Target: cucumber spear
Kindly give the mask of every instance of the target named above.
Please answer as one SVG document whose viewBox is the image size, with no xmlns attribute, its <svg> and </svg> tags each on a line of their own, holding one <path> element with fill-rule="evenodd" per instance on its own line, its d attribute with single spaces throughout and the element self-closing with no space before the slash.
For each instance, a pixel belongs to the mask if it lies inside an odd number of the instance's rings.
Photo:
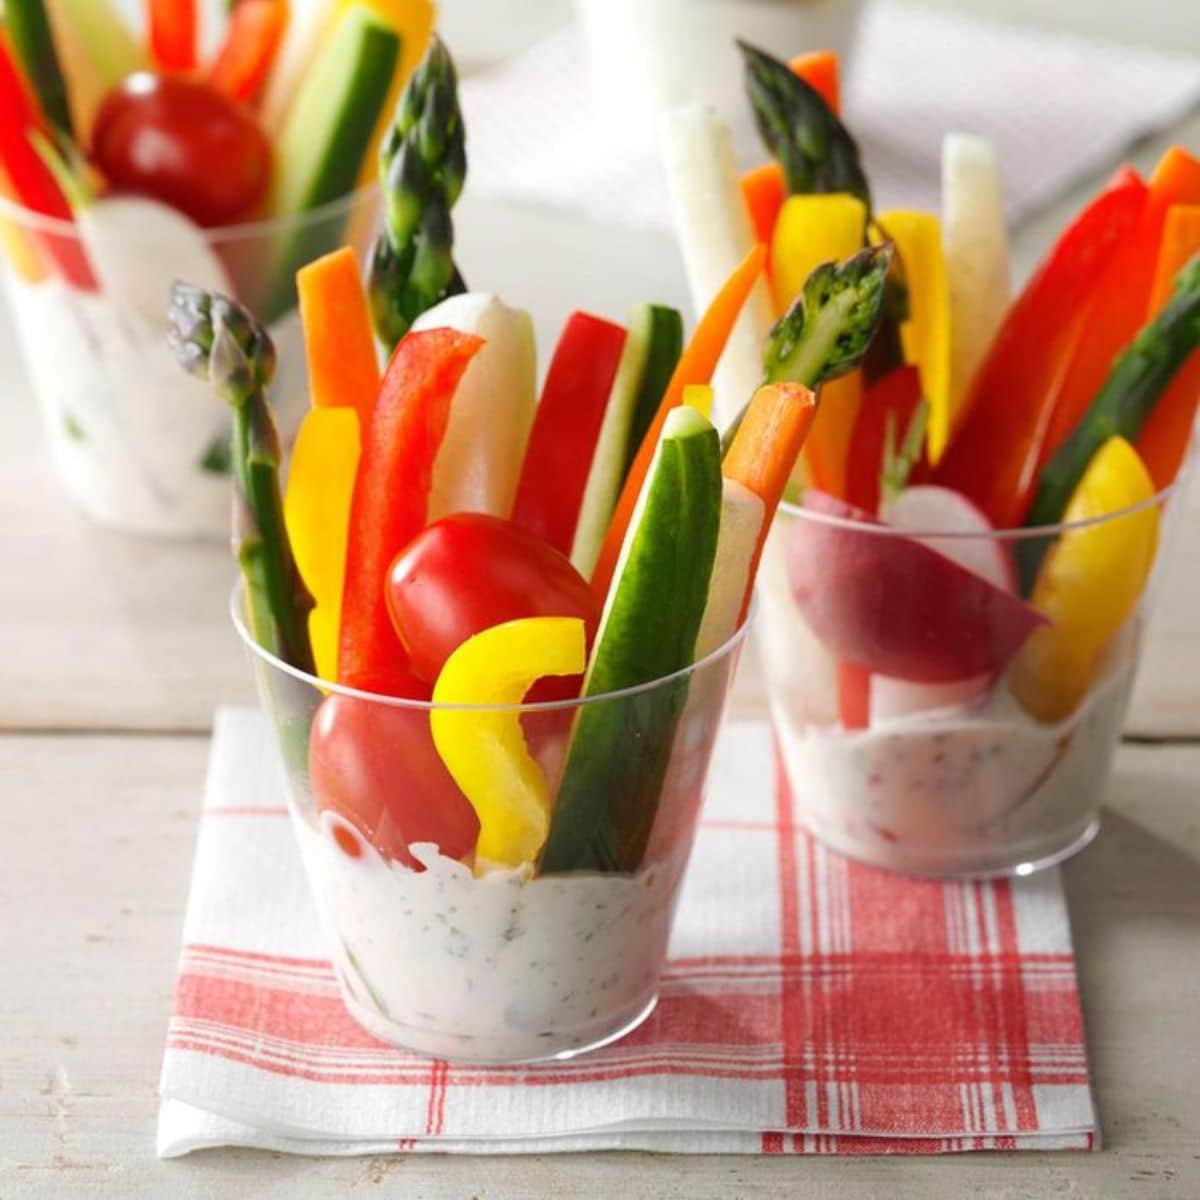
<svg viewBox="0 0 1200 1200">
<path fill-rule="evenodd" d="M 1153 320 L 1146 324 L 1126 350 L 1116 358 L 1107 379 L 1082 418 L 1040 472 L 1034 500 L 1024 523 L 1028 527 L 1058 524 L 1090 461 L 1110 437 L 1120 436 L 1134 443 L 1154 406 L 1186 359 L 1200 346 L 1200 252 L 1178 274 L 1171 300 Z M 1017 545 L 1017 561 L 1023 592 L 1030 593 L 1049 542 L 1045 538 L 1021 540 Z"/>
<path fill-rule="evenodd" d="M 769 332 L 764 349 L 764 383 L 796 382 L 816 390 L 823 381 L 840 376 L 859 366 L 879 327 L 892 249 L 890 243 L 867 247 L 843 262 L 828 262 L 817 267 L 809 276 L 794 304 Z M 727 449 L 741 424 L 744 408 L 722 438 Z"/>
<path fill-rule="evenodd" d="M 167 315 L 171 326 L 169 341 L 180 365 L 192 375 L 208 381 L 233 411 L 232 464 L 236 488 L 233 546 L 245 580 L 250 627 L 258 645 L 289 664 L 312 674 L 314 666 L 307 621 L 314 601 L 299 576 L 284 523 L 279 476 L 281 453 L 279 438 L 265 394 L 275 370 L 275 349 L 267 332 L 242 306 L 219 294 L 175 282 Z"/>
<path fill-rule="evenodd" d="M 467 290 L 452 258 L 453 230 L 450 211 L 462 190 L 466 171 L 465 139 L 454 64 L 443 43 L 435 36 L 400 99 L 392 126 L 380 147 L 380 176 L 385 208 L 385 228 L 376 240 L 369 263 L 367 284 L 375 335 L 390 352 L 419 315 L 448 296 Z"/>
</svg>

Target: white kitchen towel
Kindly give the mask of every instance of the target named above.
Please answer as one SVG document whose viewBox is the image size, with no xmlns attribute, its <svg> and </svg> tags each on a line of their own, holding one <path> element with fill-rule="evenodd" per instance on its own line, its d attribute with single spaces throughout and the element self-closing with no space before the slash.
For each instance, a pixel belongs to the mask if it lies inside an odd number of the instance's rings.
<svg viewBox="0 0 1200 1200">
<path fill-rule="evenodd" d="M 158 1152 L 166 1158 L 225 1144 L 325 1155 L 373 1154 L 399 1150 L 480 1153 L 631 1149 L 712 1153 L 932 1153 L 985 1149 L 1091 1148 L 1097 1139 L 1061 876 L 1054 869 L 1025 880 L 966 883 L 913 880 L 859 866 L 825 850 L 797 827 L 789 789 L 776 783 L 770 732 L 763 723 L 728 724 L 717 746 L 708 798 L 670 949 L 659 1008 L 650 1020 L 623 1041 L 565 1063 L 509 1068 L 460 1067 L 385 1047 L 356 1025 L 342 1007 L 292 836 L 274 744 L 263 719 L 252 709 L 218 711 L 161 1088 Z"/>
<path fill-rule="evenodd" d="M 991 137 L 1000 151 L 1010 221 L 1032 214 L 1074 182 L 1106 169 L 1140 136 L 1167 127 L 1200 102 L 1200 58 L 1116 46 L 881 1 L 865 9 L 854 66 L 845 89 L 845 119 L 860 142 L 878 206 L 940 210 L 940 146 L 945 132 L 959 130 Z M 671 215 L 662 167 L 654 150 L 631 148 L 596 118 L 592 104 L 587 53 L 581 29 L 570 25 L 517 58 L 462 83 L 462 99 L 467 123 L 470 187 L 479 192 L 585 211 L 599 221 L 644 228 L 670 229 Z M 733 121 L 738 157 L 746 167 L 765 158 L 746 107 Z M 813 47 L 765 47 L 784 59 Z"/>
</svg>

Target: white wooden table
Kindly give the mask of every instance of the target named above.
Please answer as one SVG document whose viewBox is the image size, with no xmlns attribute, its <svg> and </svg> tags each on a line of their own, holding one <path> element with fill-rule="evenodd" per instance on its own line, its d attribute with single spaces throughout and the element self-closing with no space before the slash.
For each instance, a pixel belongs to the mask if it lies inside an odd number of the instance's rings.
<svg viewBox="0 0 1200 1200">
<path fill-rule="evenodd" d="M 1120 752 L 1103 837 L 1066 869 L 1093 1068 L 1107 1149 L 1095 1155 L 973 1155 L 935 1159 L 698 1158 L 604 1155 L 479 1160 L 417 1157 L 326 1162 L 247 1152 L 210 1152 L 167 1165 L 153 1159 L 155 1094 L 214 705 L 251 699 L 248 673 L 224 613 L 233 570 L 224 546 L 132 541 L 90 526 L 57 490 L 6 318 L 0 320 L 0 934 L 5 970 L 0 988 L 0 1199 L 40 1196 L 316 1197 L 358 1190 L 411 1197 L 582 1197 L 615 1192 L 656 1197 L 771 1197 L 809 1185 L 823 1197 L 960 1197 L 977 1190 L 1013 1198 L 1049 1195 L 1194 1198 L 1200 1194 L 1200 1031 L 1193 995 L 1200 975 L 1200 616 L 1200 573 L 1191 561 L 1200 515 L 1189 516 L 1138 691 L 1129 729 L 1138 741 Z M 686 302 L 674 247 L 659 237 L 598 229 L 558 214 L 467 203 L 462 211 L 463 260 L 515 302 L 535 305 L 543 343 L 572 304 L 620 317 L 635 298 Z M 1023 232 L 1018 251 L 1026 264 L 1058 220 L 1054 213 Z M 763 709 L 757 674 L 750 668 L 740 681 L 737 703 L 743 714 Z"/>
</svg>

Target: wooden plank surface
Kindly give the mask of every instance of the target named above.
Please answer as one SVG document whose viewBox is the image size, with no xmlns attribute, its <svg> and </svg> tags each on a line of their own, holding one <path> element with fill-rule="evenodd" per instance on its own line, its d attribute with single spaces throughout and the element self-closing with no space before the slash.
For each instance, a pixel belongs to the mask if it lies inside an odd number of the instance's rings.
<svg viewBox="0 0 1200 1200">
<path fill-rule="evenodd" d="M 1191 1199 L 1200 1194 L 1200 1046 L 1196 1036 L 1194 982 L 1200 975 L 1200 825 L 1195 794 L 1200 748 L 1127 746 L 1120 754 L 1104 835 L 1066 869 L 1093 1067 L 1107 1150 L 1104 1154 L 974 1155 L 908 1160 L 677 1158 L 627 1155 L 476 1159 L 410 1156 L 384 1160 L 313 1161 L 254 1153 L 207 1152 L 165 1165 L 153 1159 L 155 1094 L 208 743 L 204 737 L 91 736 L 0 737 L 0 912 L 5 913 L 5 962 L 14 965 L 0 991 L 0 1195 L 9 1200 L 64 1196 L 309 1197 L 349 1194 L 374 1183 L 407 1198 L 592 1197 L 616 1190 L 643 1197 L 772 1197 L 802 1182 L 834 1200 L 878 1195 L 957 1199 L 978 1190 L 1011 1198 L 1053 1195 Z"/>
</svg>

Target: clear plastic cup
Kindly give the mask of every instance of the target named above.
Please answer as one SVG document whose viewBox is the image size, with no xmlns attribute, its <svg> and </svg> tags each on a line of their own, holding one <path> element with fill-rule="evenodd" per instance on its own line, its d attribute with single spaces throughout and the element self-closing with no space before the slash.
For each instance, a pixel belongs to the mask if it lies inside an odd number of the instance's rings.
<svg viewBox="0 0 1200 1200">
<path fill-rule="evenodd" d="M 572 730 L 583 716 L 617 721 L 623 753 L 603 757 L 600 775 L 616 800 L 636 793 L 643 800 L 611 871 L 584 870 L 537 874 L 526 868 L 492 867 L 442 855 L 436 846 L 402 837 L 395 815 L 404 804 L 411 825 L 415 791 L 420 812 L 445 801 L 447 780 L 430 738 L 432 704 L 394 699 L 326 683 L 282 663 L 255 642 L 243 619 L 240 587 L 233 601 L 233 621 L 249 649 L 263 707 L 277 738 L 286 777 L 292 821 L 345 1006 L 362 1026 L 382 1040 L 435 1057 L 478 1062 L 518 1062 L 571 1057 L 624 1036 L 647 1018 L 655 1006 L 678 894 L 694 838 L 710 759 L 746 627 L 711 655 L 679 673 L 625 691 L 579 700 L 473 710 L 518 715 L 530 750 L 550 782 L 557 779 Z M 663 733 L 663 706 L 679 714 Z"/>
<path fill-rule="evenodd" d="M 772 721 L 799 818 L 814 836 L 853 859 L 905 873 L 954 877 L 1023 875 L 1065 859 L 1086 845 L 1099 829 L 1099 809 L 1124 721 L 1155 593 L 1160 585 L 1181 503 L 1179 482 L 1148 501 L 1094 521 L 987 533 L 912 532 L 785 504 L 776 518 L 759 575 L 760 641 Z M 1090 578 L 1087 557 L 1115 551 L 1133 579 L 1139 546 L 1154 559 L 1131 610 L 1119 584 L 1058 610 L 1057 625 L 1028 625 L 1029 609 L 1017 608 L 1021 567 L 1026 582 L 1057 553 L 1059 592 Z M 912 542 L 1005 585 L 1009 599 L 968 584 L 911 549 Z M 1157 540 L 1148 545 L 1145 520 L 1158 513 Z"/>
<path fill-rule="evenodd" d="M 290 438 L 308 404 L 302 334 L 295 296 L 294 273 L 299 266 L 348 242 L 364 256 L 375 226 L 379 189 L 373 184 L 304 215 L 190 232 L 134 222 L 104 231 L 100 247 L 77 225 L 39 215 L 0 196 L 0 268 L 27 370 L 42 413 L 55 467 L 67 490 L 93 519 L 126 532 L 177 537 L 223 537 L 229 525 L 228 415 L 206 385 L 181 373 L 166 342 L 168 289 L 177 278 L 234 295 L 268 323 L 278 349 L 279 370 L 272 394 L 283 436 Z M 87 259 L 99 286 L 88 290 L 74 285 L 55 267 L 63 252 Z"/>
</svg>

